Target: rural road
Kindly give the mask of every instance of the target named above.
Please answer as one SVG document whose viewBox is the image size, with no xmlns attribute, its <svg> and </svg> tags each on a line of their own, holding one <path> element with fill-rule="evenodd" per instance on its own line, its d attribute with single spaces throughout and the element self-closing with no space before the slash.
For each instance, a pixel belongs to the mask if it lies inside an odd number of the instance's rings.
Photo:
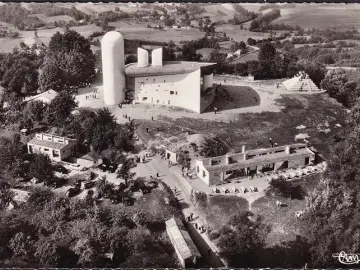
<svg viewBox="0 0 360 270">
<path fill-rule="evenodd" d="M 138 163 L 135 171 L 139 172 L 139 176 L 149 177 L 150 173 L 154 176 L 159 172 L 159 178 L 173 190 L 176 188 L 176 195 L 180 203 L 180 207 L 185 217 L 189 216 L 193 212 L 195 217 L 193 221 L 187 224 L 188 231 L 202 256 L 203 263 L 202 267 L 223 267 L 224 263 L 220 259 L 214 251 L 216 249 L 213 245 L 208 237 L 205 233 L 201 234 L 199 233 L 194 224 L 200 220 L 199 216 L 189 197 L 182 191 L 181 186 L 180 180 L 170 171 L 167 161 L 163 160 L 160 157 L 156 156 L 150 159 L 145 163 Z"/>
</svg>

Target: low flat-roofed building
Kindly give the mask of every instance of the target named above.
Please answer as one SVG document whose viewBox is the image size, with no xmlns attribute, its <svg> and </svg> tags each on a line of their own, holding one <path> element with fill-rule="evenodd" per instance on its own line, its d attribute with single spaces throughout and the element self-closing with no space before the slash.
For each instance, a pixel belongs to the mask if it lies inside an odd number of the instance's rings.
<svg viewBox="0 0 360 270">
<path fill-rule="evenodd" d="M 26 98 L 25 97 L 25 102 L 32 101 L 41 101 L 48 104 L 56 97 L 57 93 L 57 92 L 53 90 L 49 90 L 47 91 L 46 91 L 37 95 Z"/>
<path fill-rule="evenodd" d="M 29 154 L 36 152 L 40 153 L 47 154 L 51 160 L 60 161 L 64 160 L 69 157 L 75 152 L 76 148 L 77 140 L 64 137 L 56 136 L 51 134 L 47 134 L 37 133 L 33 139 L 27 143 L 28 151 Z"/>
<path fill-rule="evenodd" d="M 182 267 L 196 267 L 197 261 L 201 256 L 199 252 L 191 238 L 189 234 L 184 227 L 183 224 L 174 218 L 166 221 L 166 230 L 169 237 L 173 245 Z"/>
<path fill-rule="evenodd" d="M 255 174 L 259 171 L 265 171 L 292 168 L 297 168 L 302 166 L 315 164 L 315 153 L 308 148 L 306 144 L 293 144 L 289 145 L 276 147 L 251 150 L 245 151 L 245 146 L 241 153 L 234 154 L 196 160 L 196 170 L 197 176 L 209 186 L 220 184 L 222 184 L 231 177 L 240 177 Z"/>
</svg>

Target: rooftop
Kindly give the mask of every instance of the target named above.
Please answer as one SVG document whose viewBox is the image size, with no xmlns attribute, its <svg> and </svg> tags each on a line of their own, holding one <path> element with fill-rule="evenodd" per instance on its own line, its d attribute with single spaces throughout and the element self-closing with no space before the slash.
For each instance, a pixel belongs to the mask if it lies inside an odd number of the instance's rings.
<svg viewBox="0 0 360 270">
<path fill-rule="evenodd" d="M 154 66 L 150 65 L 146 67 L 138 67 L 138 63 L 131 63 L 125 66 L 125 72 L 126 76 L 132 77 L 153 76 L 169 75 L 182 74 L 190 73 L 199 69 L 203 69 L 207 67 L 212 67 L 216 65 L 216 63 L 193 62 L 179 61 L 173 61 L 171 62 L 163 62 L 163 66 Z"/>
<path fill-rule="evenodd" d="M 28 101 L 43 101 L 45 103 L 49 103 L 56 97 L 57 93 L 57 92 L 53 90 L 49 90 L 47 91 L 42 93 L 34 96 L 29 97 L 25 99 L 26 103 Z"/>
<path fill-rule="evenodd" d="M 189 235 L 187 231 L 180 229 L 182 230 L 180 230 L 176 221 L 174 218 L 171 219 L 165 222 L 169 232 L 172 236 L 174 240 L 176 246 L 179 251 L 182 258 L 185 259 L 189 258 L 194 255 L 200 257 L 200 254 L 192 240 Z"/>
<path fill-rule="evenodd" d="M 214 160 L 220 160 L 220 163 L 216 165 L 203 165 L 209 172 L 213 173 L 239 169 L 258 165 L 278 162 L 286 160 L 292 160 L 296 159 L 300 157 L 307 157 L 315 154 L 304 144 L 292 144 L 294 145 L 289 145 L 290 149 L 290 154 L 286 153 L 285 146 L 263 149 L 256 149 L 247 151 L 244 153 L 240 153 L 232 155 L 223 156 L 215 157 Z M 228 164 L 225 160 L 230 157 L 230 161 Z M 202 159 L 205 160 L 210 160 L 208 159 Z"/>
<path fill-rule="evenodd" d="M 65 144 L 51 141 L 36 139 L 38 138 L 33 138 L 32 140 L 27 143 L 29 144 L 33 144 L 38 146 L 45 147 L 53 149 L 60 150 L 66 147 L 67 145 Z"/>
</svg>

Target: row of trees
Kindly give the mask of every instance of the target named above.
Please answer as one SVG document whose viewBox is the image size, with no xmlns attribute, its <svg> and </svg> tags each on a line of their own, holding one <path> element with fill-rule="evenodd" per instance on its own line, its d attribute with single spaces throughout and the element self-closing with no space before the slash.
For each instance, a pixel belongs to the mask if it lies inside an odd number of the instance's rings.
<svg viewBox="0 0 360 270">
<path fill-rule="evenodd" d="M 280 9 L 272 9 L 272 10 L 266 13 L 259 16 L 254 20 L 250 23 L 249 30 L 250 31 L 261 31 L 266 30 L 268 25 L 274 20 L 280 17 L 281 15 Z"/>
<path fill-rule="evenodd" d="M 252 12 L 250 12 L 240 5 L 233 5 L 234 9 L 236 12 L 234 15 L 233 19 L 227 22 L 235 25 L 239 25 L 246 22 L 254 19 L 258 16 L 256 13 Z"/>
</svg>

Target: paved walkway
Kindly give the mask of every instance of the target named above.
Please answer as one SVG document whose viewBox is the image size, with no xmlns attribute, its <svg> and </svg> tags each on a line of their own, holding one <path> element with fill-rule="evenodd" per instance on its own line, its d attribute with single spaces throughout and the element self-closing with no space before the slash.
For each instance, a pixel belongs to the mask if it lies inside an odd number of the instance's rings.
<svg viewBox="0 0 360 270">
<path fill-rule="evenodd" d="M 159 178 L 173 190 L 175 194 L 179 201 L 181 209 L 185 217 L 189 216 L 192 212 L 194 215 L 194 220 L 190 222 L 187 227 L 189 232 L 197 246 L 202 256 L 204 261 L 208 267 L 221 267 L 225 265 L 216 254 L 217 250 L 211 241 L 206 233 L 200 234 L 195 228 L 195 223 L 201 224 L 205 224 L 203 220 L 199 215 L 186 193 L 181 190 L 182 186 L 179 179 L 171 172 L 166 161 L 157 156 L 147 160 L 147 163 L 139 163 L 135 169 L 137 176 L 144 177 L 149 177 L 150 173 L 154 176 L 159 172 Z"/>
</svg>

